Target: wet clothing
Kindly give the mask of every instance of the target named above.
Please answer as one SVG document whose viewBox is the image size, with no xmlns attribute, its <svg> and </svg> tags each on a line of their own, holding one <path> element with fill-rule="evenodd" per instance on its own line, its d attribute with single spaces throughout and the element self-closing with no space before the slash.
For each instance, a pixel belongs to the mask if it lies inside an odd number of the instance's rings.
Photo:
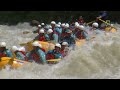
<svg viewBox="0 0 120 90">
<path fill-rule="evenodd" d="M 12 52 L 10 50 L 6 49 L 2 50 L 0 50 L 0 58 L 3 57 L 12 57 Z"/>
<path fill-rule="evenodd" d="M 38 47 L 28 53 L 27 54 L 27 58 L 28 56 L 29 60 L 33 60 L 37 63 L 47 63 L 46 58 L 45 52 L 41 49 Z"/>
<path fill-rule="evenodd" d="M 46 55 L 46 59 L 48 60 L 53 59 L 58 59 L 62 58 L 62 56 L 60 52 L 56 52 L 55 50 L 49 50 Z"/>
<path fill-rule="evenodd" d="M 25 53 L 25 52 L 20 51 L 16 51 L 15 54 L 17 59 L 21 60 L 25 60 L 28 61 L 28 59 Z"/>
</svg>

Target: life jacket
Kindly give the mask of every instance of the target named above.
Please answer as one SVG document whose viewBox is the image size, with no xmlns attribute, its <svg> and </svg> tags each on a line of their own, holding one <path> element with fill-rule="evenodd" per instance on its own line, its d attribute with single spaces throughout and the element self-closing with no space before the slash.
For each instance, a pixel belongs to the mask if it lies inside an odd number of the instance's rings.
<svg viewBox="0 0 120 90">
<path fill-rule="evenodd" d="M 28 59 L 25 53 L 26 52 L 20 51 L 18 52 L 20 52 L 24 55 L 25 61 L 28 61 Z"/>
<path fill-rule="evenodd" d="M 7 57 L 6 50 L 8 49 L 4 50 L 3 52 L 0 52 L 0 58 L 3 57 Z"/>
<path fill-rule="evenodd" d="M 38 63 L 42 62 L 40 61 L 40 57 L 36 54 L 38 53 L 33 52 L 35 53 L 31 53 L 33 54 L 31 55 L 33 60 Z"/>
<path fill-rule="evenodd" d="M 79 31 L 76 36 L 77 36 L 77 38 L 81 39 L 85 39 L 85 38 L 82 33 L 82 31 Z"/>
<path fill-rule="evenodd" d="M 37 40 L 41 41 L 45 41 L 45 39 L 46 41 L 45 36 L 39 36 L 39 39 Z"/>
<path fill-rule="evenodd" d="M 62 50 L 60 52 L 63 57 L 67 56 L 65 55 L 65 51 L 63 50 Z"/>
<path fill-rule="evenodd" d="M 46 60 L 55 59 L 55 56 L 52 54 L 47 54 L 46 56 Z"/>
</svg>

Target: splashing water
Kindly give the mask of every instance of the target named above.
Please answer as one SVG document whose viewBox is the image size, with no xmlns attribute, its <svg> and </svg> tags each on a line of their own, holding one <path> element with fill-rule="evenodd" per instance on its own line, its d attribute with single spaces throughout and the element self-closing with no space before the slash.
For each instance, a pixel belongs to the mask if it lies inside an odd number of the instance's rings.
<svg viewBox="0 0 120 90">
<path fill-rule="evenodd" d="M 35 63 L 29 64 L 22 67 L 16 70 L 9 70 L 9 67 L 0 71 L 0 79 L 82 79 L 86 78 L 88 79 L 93 78 L 97 78 L 101 79 L 105 78 L 109 79 L 110 78 L 120 78 L 120 55 L 119 57 L 120 51 L 120 29 L 120 25 L 116 24 L 117 29 L 118 27 L 118 32 L 116 33 L 110 33 L 105 36 L 105 35 L 100 36 L 96 37 L 93 41 L 87 42 L 86 43 L 86 44 L 81 47 L 76 47 L 76 49 L 75 50 L 70 52 L 68 56 L 63 59 L 60 63 L 53 65 L 39 65 Z M 19 46 L 20 43 L 24 43 L 29 41 L 33 39 L 37 34 L 24 34 L 21 32 L 26 31 L 31 31 L 34 29 L 27 23 L 21 23 L 15 26 L 0 25 L 0 41 L 5 41 L 7 44 L 7 48 L 11 48 L 11 46 L 15 45 Z"/>
</svg>

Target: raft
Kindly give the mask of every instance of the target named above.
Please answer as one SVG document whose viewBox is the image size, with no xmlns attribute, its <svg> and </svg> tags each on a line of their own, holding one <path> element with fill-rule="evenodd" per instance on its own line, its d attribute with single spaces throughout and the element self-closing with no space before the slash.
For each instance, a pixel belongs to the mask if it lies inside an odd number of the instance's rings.
<svg viewBox="0 0 120 90">
<path fill-rule="evenodd" d="M 12 69 L 16 69 L 21 67 L 27 64 L 31 64 L 31 62 L 20 60 L 13 58 L 15 59 L 8 57 L 2 57 L 0 60 L 0 70 L 4 68 L 5 68 L 6 65 L 10 65 L 11 70 Z M 47 60 L 49 64 L 50 63 L 57 63 L 63 59 L 50 59 L 52 60 Z"/>
<path fill-rule="evenodd" d="M 43 50 L 44 48 L 46 52 L 50 50 L 53 50 L 55 46 L 55 44 L 48 42 L 38 41 L 42 46 Z M 31 41 L 27 43 L 26 42 L 25 47 L 26 51 L 28 52 L 32 50 L 33 50 L 33 46 L 32 45 L 33 41 Z M 76 40 L 76 46 L 81 46 L 85 43 L 85 39 L 81 39 L 83 40 Z"/>
<path fill-rule="evenodd" d="M 26 61 L 20 60 L 18 60 L 14 58 L 15 59 L 8 57 L 2 57 L 0 60 L 0 69 L 5 68 L 6 65 L 10 65 L 12 69 L 14 68 L 18 68 L 26 64 L 27 63 L 31 63 Z"/>
<path fill-rule="evenodd" d="M 115 33 L 113 32 L 117 32 L 117 29 L 114 27 L 109 26 L 105 28 L 105 31 Z"/>
<path fill-rule="evenodd" d="M 49 50 L 53 50 L 55 45 L 55 44 L 47 42 L 39 41 L 38 41 L 42 46 L 43 50 L 44 48 L 46 52 Z M 29 41 L 31 42 L 28 42 L 25 46 L 26 51 L 28 52 L 32 50 L 33 50 L 33 46 L 32 45 L 33 41 Z"/>
</svg>

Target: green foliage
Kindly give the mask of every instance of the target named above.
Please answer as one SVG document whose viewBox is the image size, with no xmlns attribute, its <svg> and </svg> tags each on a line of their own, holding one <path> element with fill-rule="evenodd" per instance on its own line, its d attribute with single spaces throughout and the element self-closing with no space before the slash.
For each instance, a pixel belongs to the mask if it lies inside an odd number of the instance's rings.
<svg viewBox="0 0 120 90">
<path fill-rule="evenodd" d="M 37 20 L 41 22 L 50 23 L 51 20 L 55 20 L 56 22 L 60 21 L 63 22 L 67 22 L 71 21 L 71 18 L 74 17 L 74 20 L 78 19 L 79 16 L 83 16 L 86 22 L 91 22 L 89 21 L 95 20 L 96 16 L 97 16 L 99 11 L 0 11 L 0 24 L 6 24 L 11 25 L 16 24 L 20 22 L 29 22 L 33 20 Z M 119 24 L 120 19 L 119 21 L 120 12 L 118 11 L 109 11 L 109 16 L 110 20 L 114 21 L 112 22 L 118 22 Z"/>
</svg>

